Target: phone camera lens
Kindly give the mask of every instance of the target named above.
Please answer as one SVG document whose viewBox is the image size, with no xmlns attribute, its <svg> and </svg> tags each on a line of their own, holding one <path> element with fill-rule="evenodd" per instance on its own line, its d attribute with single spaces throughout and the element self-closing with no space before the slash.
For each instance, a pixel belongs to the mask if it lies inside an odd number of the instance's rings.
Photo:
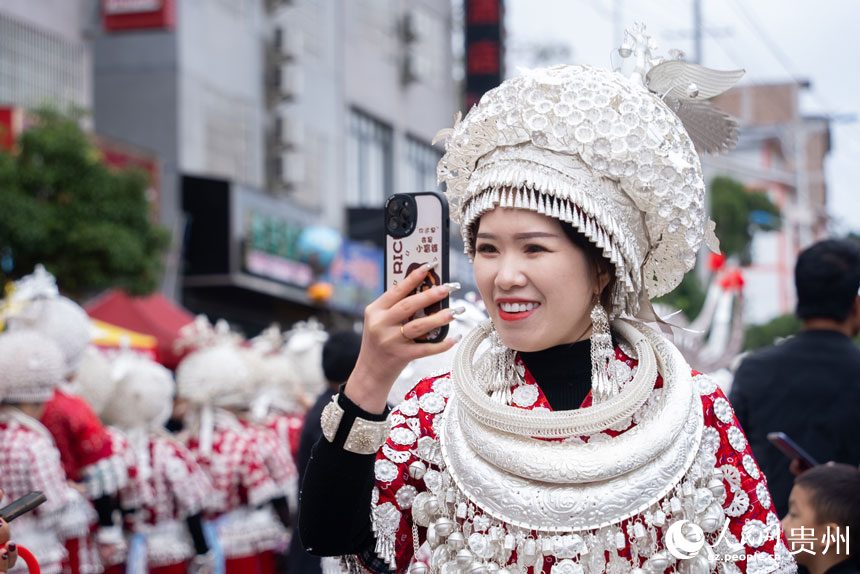
<svg viewBox="0 0 860 574">
<path fill-rule="evenodd" d="M 393 232 L 397 230 L 399 226 L 397 220 L 393 218 L 390 218 L 387 225 L 388 229 Z"/>
<path fill-rule="evenodd" d="M 405 221 L 411 221 L 412 217 L 412 216 L 411 212 L 407 209 L 405 208 L 400 211 L 400 217 Z"/>
<path fill-rule="evenodd" d="M 393 200 L 389 202 L 388 206 L 388 210 L 391 215 L 396 215 L 398 211 L 400 208 L 399 202 L 397 200 Z"/>
</svg>

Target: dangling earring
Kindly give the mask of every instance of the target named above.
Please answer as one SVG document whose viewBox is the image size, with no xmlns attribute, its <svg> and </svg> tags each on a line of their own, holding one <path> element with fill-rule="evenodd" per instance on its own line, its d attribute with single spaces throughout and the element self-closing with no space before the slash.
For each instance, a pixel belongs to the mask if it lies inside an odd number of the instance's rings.
<svg viewBox="0 0 860 574">
<path fill-rule="evenodd" d="M 610 332 L 609 319 L 605 310 L 598 300 L 591 311 L 592 333 L 590 337 L 591 347 L 592 377 L 592 397 L 595 404 L 605 401 L 617 394 L 619 390 L 611 369 L 613 359 L 615 355 Z"/>
<path fill-rule="evenodd" d="M 493 325 L 489 335 L 490 348 L 483 363 L 479 369 L 480 380 L 485 382 L 485 390 L 490 397 L 502 404 L 510 404 L 511 398 L 511 387 L 516 375 L 515 362 L 515 352 L 506 346 Z"/>
</svg>

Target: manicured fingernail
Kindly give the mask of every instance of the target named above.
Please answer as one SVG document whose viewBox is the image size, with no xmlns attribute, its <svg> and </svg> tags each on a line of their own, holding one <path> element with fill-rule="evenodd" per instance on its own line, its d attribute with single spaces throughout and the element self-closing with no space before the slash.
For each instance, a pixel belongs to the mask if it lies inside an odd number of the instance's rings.
<svg viewBox="0 0 860 574">
<path fill-rule="evenodd" d="M 459 342 L 462 338 L 462 334 L 457 334 L 450 338 L 455 342 L 453 343 L 455 343 Z"/>
<path fill-rule="evenodd" d="M 455 317 L 462 314 L 467 310 L 464 306 L 460 306 L 451 310 L 451 314 Z"/>
<path fill-rule="evenodd" d="M 0 558 L 5 561 L 6 560 L 8 559 L 8 553 L 6 552 L 4 552 Z"/>
<path fill-rule="evenodd" d="M 440 260 L 436 260 L 430 263 L 426 263 L 424 266 L 427 271 L 431 270 L 438 266 Z"/>
<path fill-rule="evenodd" d="M 17 546 L 15 542 L 9 542 L 7 546 L 7 547 L 9 550 L 14 552 L 16 550 Z"/>
<path fill-rule="evenodd" d="M 461 284 L 458 282 L 448 282 L 450 283 L 445 283 L 439 286 L 444 289 L 449 293 L 450 293 L 457 290 L 461 288 Z"/>
</svg>

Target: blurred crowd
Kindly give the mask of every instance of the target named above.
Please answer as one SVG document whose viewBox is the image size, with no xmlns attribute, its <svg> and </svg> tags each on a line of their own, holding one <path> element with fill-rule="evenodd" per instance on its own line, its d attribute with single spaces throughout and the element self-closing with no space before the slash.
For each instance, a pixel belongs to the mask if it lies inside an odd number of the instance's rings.
<svg viewBox="0 0 860 574">
<path fill-rule="evenodd" d="M 202 316 L 183 330 L 177 343 L 187 353 L 174 373 L 128 347 L 106 352 L 90 345 L 90 321 L 82 307 L 60 294 L 52 275 L 41 269 L 19 281 L 4 304 L 5 330 L 0 336 L 0 482 L 4 505 L 34 491 L 43 491 L 48 501 L 15 521 L 12 530 L 19 547 L 29 548 L 45 573 L 141 572 L 180 573 L 226 572 L 265 573 L 285 571 L 298 493 L 297 461 L 305 413 L 330 385 L 323 368 L 323 351 L 329 336 L 318 321 L 300 322 L 285 332 L 274 326 L 250 340 L 235 334 L 223 320 L 213 324 Z M 358 333 L 335 333 L 327 363 L 334 387 L 348 378 L 361 341 Z M 27 571 L 20 559 L 12 571 Z"/>
<path fill-rule="evenodd" d="M 306 553 L 292 531 L 298 506 L 300 475 L 321 432 L 320 412 L 352 371 L 361 345 L 361 335 L 353 331 L 328 333 L 317 319 L 299 322 L 284 332 L 275 324 L 250 340 L 237 333 L 223 320 L 212 323 L 203 315 L 182 329 L 175 346 L 185 355 L 174 372 L 127 345 L 107 351 L 91 345 L 91 320 L 77 303 L 61 295 L 54 277 L 41 267 L 15 283 L 2 304 L 3 331 L 0 335 L 0 504 L 6 505 L 36 490 L 45 494 L 47 501 L 13 523 L 14 544 L 0 555 L 0 570 L 11 566 L 20 547 L 30 550 L 45 574 L 145 573 L 169 574 L 311 572 L 325 570 L 327 561 Z M 414 362 L 391 392 L 391 403 L 398 403 L 417 379 L 445 371 L 451 353 Z M 469 310 L 452 332 L 465 332 L 487 317 L 474 300 L 460 302 Z M 18 560 L 10 572 L 26 571 L 24 560 Z M 5 523 L 0 530 L 0 545 L 8 541 Z M 328 570 L 338 571 L 333 560 Z"/>
</svg>

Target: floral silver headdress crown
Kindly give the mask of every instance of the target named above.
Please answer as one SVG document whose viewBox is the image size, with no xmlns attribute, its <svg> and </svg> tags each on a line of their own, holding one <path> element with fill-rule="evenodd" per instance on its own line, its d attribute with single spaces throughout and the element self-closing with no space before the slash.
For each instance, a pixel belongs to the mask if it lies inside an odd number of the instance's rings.
<svg viewBox="0 0 860 574">
<path fill-rule="evenodd" d="M 467 255 L 473 257 L 475 224 L 480 216 L 498 206 L 527 209 L 568 222 L 591 240 L 614 265 L 617 279 L 610 313 L 636 315 L 653 298 L 672 291 L 695 263 L 696 254 L 707 231 L 709 248 L 718 249 L 712 222 L 707 223 L 704 206 L 705 188 L 698 153 L 731 149 L 737 139 L 737 123 L 706 101 L 731 87 L 744 72 L 719 72 L 678 60 L 653 58 L 654 43 L 644 32 L 644 26 L 638 24 L 628 32 L 619 54 L 636 64 L 629 78 L 621 73 L 584 66 L 560 66 L 529 71 L 487 92 L 463 120 L 436 136 L 446 138 L 446 152 L 437 167 L 438 181 L 446 184 L 453 220 L 460 224 Z"/>
</svg>

